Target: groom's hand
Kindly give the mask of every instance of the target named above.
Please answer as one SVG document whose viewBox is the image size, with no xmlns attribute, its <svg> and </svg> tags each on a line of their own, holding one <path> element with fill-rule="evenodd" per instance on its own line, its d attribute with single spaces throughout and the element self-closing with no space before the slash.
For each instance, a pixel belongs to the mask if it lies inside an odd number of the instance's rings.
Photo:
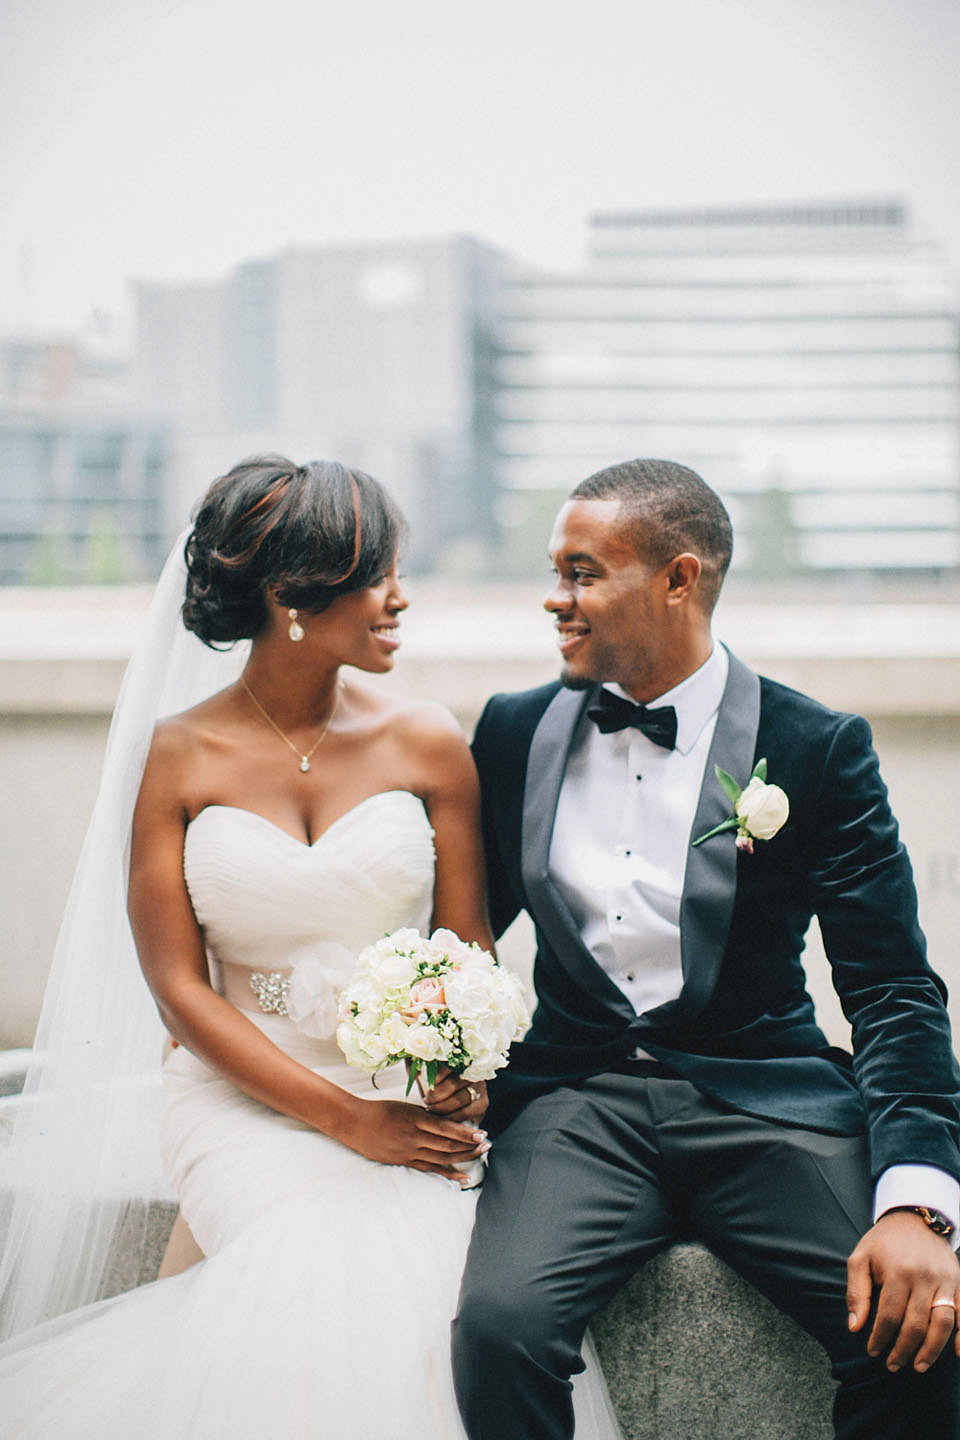
<svg viewBox="0 0 960 1440">
<path fill-rule="evenodd" d="M 482 1121 L 488 1107 L 486 1084 L 482 1081 L 468 1081 L 444 1067 L 440 1068 L 435 1086 L 424 1092 L 425 1103 L 433 1113 L 461 1121 L 477 1124 Z"/>
<path fill-rule="evenodd" d="M 877 1310 L 867 1341 L 868 1352 L 875 1357 L 885 1353 L 888 1370 L 900 1370 L 910 1363 L 917 1372 L 927 1370 L 952 1338 L 960 1355 L 960 1334 L 956 1330 L 957 1310 L 947 1305 L 933 1305 L 934 1300 L 951 1300 L 955 1307 L 960 1306 L 960 1264 L 947 1239 L 934 1233 L 917 1214 L 896 1210 L 883 1214 L 861 1240 L 848 1261 L 848 1309 L 850 1330 L 862 1330 L 868 1321 L 874 1296 Z"/>
</svg>

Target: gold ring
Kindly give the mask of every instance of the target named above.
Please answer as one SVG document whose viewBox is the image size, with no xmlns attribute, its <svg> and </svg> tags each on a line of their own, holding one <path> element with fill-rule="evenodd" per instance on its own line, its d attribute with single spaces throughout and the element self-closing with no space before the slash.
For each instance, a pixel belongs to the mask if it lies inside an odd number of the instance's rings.
<svg viewBox="0 0 960 1440">
<path fill-rule="evenodd" d="M 467 1088 L 472 1102 L 478 1101 L 480 1097 L 480 1092 L 474 1085 L 469 1084 Z"/>
<path fill-rule="evenodd" d="M 955 1311 L 958 1309 L 955 1303 L 952 1299 L 945 1297 L 940 1297 L 932 1302 L 930 1309 L 946 1306 Z"/>
</svg>

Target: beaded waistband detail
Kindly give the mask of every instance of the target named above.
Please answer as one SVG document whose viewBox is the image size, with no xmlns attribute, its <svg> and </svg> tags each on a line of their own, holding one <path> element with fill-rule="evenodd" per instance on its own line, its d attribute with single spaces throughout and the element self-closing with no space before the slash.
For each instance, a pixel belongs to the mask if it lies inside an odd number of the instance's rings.
<svg viewBox="0 0 960 1440">
<path fill-rule="evenodd" d="M 260 1010 L 265 1013 L 287 1016 L 288 1012 L 286 1003 L 290 982 L 290 975 L 279 971 L 273 971 L 268 974 L 256 971 L 250 975 L 249 984 L 256 997 Z"/>
</svg>

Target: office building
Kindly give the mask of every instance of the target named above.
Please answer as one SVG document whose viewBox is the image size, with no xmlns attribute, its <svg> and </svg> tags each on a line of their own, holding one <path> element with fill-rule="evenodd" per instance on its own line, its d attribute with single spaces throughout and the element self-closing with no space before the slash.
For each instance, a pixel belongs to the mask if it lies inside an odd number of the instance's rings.
<svg viewBox="0 0 960 1440">
<path fill-rule="evenodd" d="M 767 577 L 860 571 L 879 576 L 956 574 L 960 565 L 960 314 L 954 281 L 942 253 L 915 235 L 904 206 L 894 201 L 675 211 L 612 211 L 592 216 L 588 261 L 576 272 L 550 273 L 514 266 L 504 284 L 498 386 L 499 507 L 516 567 L 527 569 L 542 541 L 545 519 L 571 484 L 608 463 L 634 455 L 665 456 L 692 465 L 722 493 L 737 523 L 739 573 Z"/>
<path fill-rule="evenodd" d="M 136 581 L 155 577 L 165 552 L 167 528 L 163 477 L 166 446 L 162 431 L 136 421 L 129 409 L 124 366 L 67 341 L 8 340 L 0 343 L 0 584 Z"/>
<path fill-rule="evenodd" d="M 224 282 L 192 286 L 140 285 L 138 293 L 137 393 L 144 412 L 173 431 L 173 487 L 183 492 L 183 510 L 208 480 L 242 455 L 264 449 L 281 450 L 297 459 L 336 458 L 373 473 L 390 487 L 413 522 L 413 564 L 430 570 L 454 562 L 458 553 L 492 541 L 495 490 L 492 401 L 497 251 L 468 238 L 292 248 L 274 257 L 241 265 Z"/>
</svg>

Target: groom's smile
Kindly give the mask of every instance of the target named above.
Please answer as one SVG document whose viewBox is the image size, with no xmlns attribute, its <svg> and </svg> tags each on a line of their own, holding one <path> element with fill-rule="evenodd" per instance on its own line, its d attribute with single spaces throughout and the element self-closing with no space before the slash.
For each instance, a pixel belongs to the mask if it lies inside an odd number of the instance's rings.
<svg viewBox="0 0 960 1440">
<path fill-rule="evenodd" d="M 579 690 L 600 682 L 617 682 L 639 701 L 653 700 L 682 678 L 684 635 L 678 608 L 670 599 L 673 589 L 669 564 L 657 567 L 640 554 L 631 528 L 623 523 L 620 504 L 613 500 L 571 500 L 560 510 L 548 548 L 556 581 L 542 603 L 555 618 L 558 646 L 563 662 L 561 677 L 566 686 Z"/>
</svg>

